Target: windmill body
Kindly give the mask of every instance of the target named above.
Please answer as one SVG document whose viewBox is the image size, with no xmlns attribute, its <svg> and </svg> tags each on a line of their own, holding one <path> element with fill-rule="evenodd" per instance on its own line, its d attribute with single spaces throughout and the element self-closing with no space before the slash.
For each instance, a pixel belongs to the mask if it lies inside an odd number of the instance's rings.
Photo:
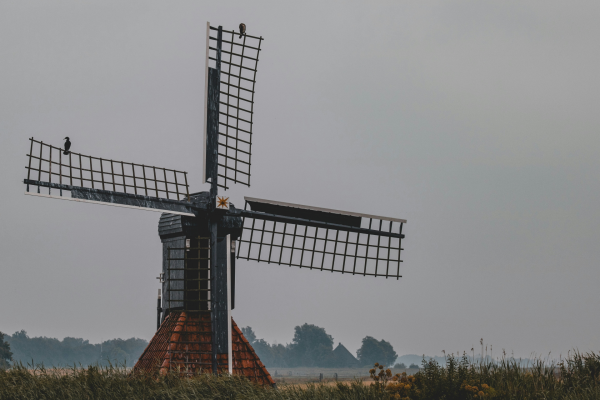
<svg viewBox="0 0 600 400">
<path fill-rule="evenodd" d="M 157 332 L 135 366 L 136 370 L 163 373 L 174 369 L 190 375 L 204 371 L 242 374 L 261 384 L 274 384 L 273 380 L 231 317 L 231 311 L 235 306 L 235 278 L 236 260 L 248 260 L 346 274 L 400 279 L 402 230 L 406 220 L 246 197 L 244 208 L 236 208 L 226 196 L 218 195 L 219 188 L 226 190 L 231 183 L 250 186 L 250 178 L 254 93 L 258 59 L 262 38 L 214 27 L 207 24 L 205 112 L 203 182 L 210 183 L 210 191 L 190 194 L 186 172 L 72 153 L 31 138 L 27 169 L 26 194 L 30 195 L 160 212 L 158 231 L 162 244 L 161 293 L 157 309 Z"/>
</svg>

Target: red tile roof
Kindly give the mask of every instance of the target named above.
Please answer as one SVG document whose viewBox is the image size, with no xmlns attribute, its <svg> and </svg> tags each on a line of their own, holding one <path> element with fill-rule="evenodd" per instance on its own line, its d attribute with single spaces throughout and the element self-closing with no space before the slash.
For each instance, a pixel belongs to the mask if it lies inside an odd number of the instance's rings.
<svg viewBox="0 0 600 400">
<path fill-rule="evenodd" d="M 134 367 L 134 371 L 144 371 L 148 373 L 165 373 L 170 369 L 174 369 L 186 374 L 194 374 L 204 372 L 212 372 L 211 331 L 210 313 L 194 313 L 179 311 L 170 313 L 165 319 Z M 262 385 L 274 385 L 274 381 L 237 325 L 232 319 L 232 344 L 233 374 L 243 375 L 252 381 Z M 227 372 L 227 354 L 217 354 L 219 369 Z"/>
</svg>

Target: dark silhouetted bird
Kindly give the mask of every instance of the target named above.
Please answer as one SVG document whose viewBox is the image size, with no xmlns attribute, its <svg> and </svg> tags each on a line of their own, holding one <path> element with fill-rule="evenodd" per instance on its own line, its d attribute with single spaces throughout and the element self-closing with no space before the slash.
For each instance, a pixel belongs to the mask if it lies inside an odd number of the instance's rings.
<svg viewBox="0 0 600 400">
<path fill-rule="evenodd" d="M 246 30 L 246 25 L 244 23 L 240 23 L 239 27 L 240 33 L 239 39 L 240 38 L 245 34 Z"/>
<path fill-rule="evenodd" d="M 64 146 L 64 150 L 63 154 L 66 155 L 67 155 L 71 152 L 69 150 L 71 146 L 71 143 L 69 137 L 65 137 L 66 142 L 65 142 Z"/>
</svg>

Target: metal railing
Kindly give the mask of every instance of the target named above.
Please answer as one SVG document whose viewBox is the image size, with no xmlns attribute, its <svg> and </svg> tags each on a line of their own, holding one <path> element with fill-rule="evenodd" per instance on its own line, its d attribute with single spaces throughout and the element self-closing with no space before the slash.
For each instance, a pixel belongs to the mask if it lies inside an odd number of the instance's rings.
<svg viewBox="0 0 600 400">
<path fill-rule="evenodd" d="M 184 247 L 167 247 L 167 260 L 166 273 L 164 277 L 166 289 L 164 299 L 165 309 L 169 309 L 168 325 L 166 331 L 168 336 L 166 354 L 169 361 L 169 368 L 183 374 L 192 375 L 205 371 L 212 371 L 213 339 L 211 328 L 211 306 L 210 241 L 208 237 L 198 237 L 189 240 Z M 218 359 L 218 365 L 222 368 L 226 367 L 222 359 Z"/>
<path fill-rule="evenodd" d="M 166 273 L 164 277 L 166 290 L 164 299 L 167 309 L 174 309 L 192 312 L 208 312 L 211 308 L 210 283 L 211 279 L 210 268 L 210 239 L 206 237 L 198 237 L 190 240 L 189 246 L 181 247 L 167 247 L 167 264 Z"/>
</svg>

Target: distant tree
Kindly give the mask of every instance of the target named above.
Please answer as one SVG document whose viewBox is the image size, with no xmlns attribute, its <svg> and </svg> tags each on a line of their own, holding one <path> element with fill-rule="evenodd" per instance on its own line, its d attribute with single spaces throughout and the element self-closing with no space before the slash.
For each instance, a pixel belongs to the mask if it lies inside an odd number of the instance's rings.
<svg viewBox="0 0 600 400">
<path fill-rule="evenodd" d="M 370 366 L 377 362 L 381 364 L 388 365 L 392 364 L 396 360 L 398 356 L 390 343 L 384 340 L 378 341 L 374 338 L 367 335 L 362 341 L 362 345 L 357 352 L 358 360 L 365 366 Z"/>
<path fill-rule="evenodd" d="M 102 344 L 102 364 L 105 365 L 109 362 L 113 364 L 122 365 L 122 364 L 130 367 L 134 365 L 141 355 L 148 343 L 146 340 L 136 338 L 124 339 L 116 339 L 104 341 Z"/>
<path fill-rule="evenodd" d="M 283 367 L 287 367 L 286 357 L 287 347 L 280 344 L 270 344 L 263 339 L 257 339 L 256 335 L 251 327 L 248 326 L 241 329 L 244 336 L 248 341 L 263 364 L 269 367 L 275 367 L 279 368 Z"/>
<path fill-rule="evenodd" d="M 257 355 L 265 365 L 271 366 L 271 348 L 270 344 L 263 339 L 255 339 L 251 344 L 253 348 Z"/>
<path fill-rule="evenodd" d="M 411 369 L 419 369 L 419 366 L 413 363 L 411 363 L 409 367 Z"/>
<path fill-rule="evenodd" d="M 393 368 L 406 369 L 406 365 L 403 363 L 397 363 L 393 366 L 395 367 Z"/>
<path fill-rule="evenodd" d="M 0 334 L 0 369 L 5 369 L 9 367 L 12 360 L 12 356 L 13 354 L 11 351 L 10 344 L 4 340 L 4 335 L 1 331 Z"/>
<path fill-rule="evenodd" d="M 271 352 L 273 367 L 277 367 L 282 368 L 288 367 L 288 351 L 289 351 L 288 347 L 281 344 L 271 344 Z"/>
<path fill-rule="evenodd" d="M 250 326 L 248 326 L 241 328 L 241 329 L 244 336 L 248 341 L 251 345 L 256 341 L 256 335 L 253 330 Z"/>
<path fill-rule="evenodd" d="M 43 364 L 47 366 L 70 366 L 77 365 L 87 366 L 97 364 L 106 365 L 110 363 L 118 365 L 124 364 L 131 367 L 137 360 L 149 342 L 142 339 L 132 338 L 126 340 L 120 339 L 107 340 L 100 344 L 90 344 L 88 340 L 78 338 L 66 337 L 61 341 L 55 338 L 39 337 L 30 338 L 25 331 L 21 330 L 7 337 L 13 353 L 13 360 L 24 363 Z"/>
<path fill-rule="evenodd" d="M 283 367 L 287 367 L 287 348 L 280 344 L 275 344 L 271 345 L 263 339 L 256 339 L 252 345 L 257 355 L 263 363 L 270 368 L 273 367 L 281 368 Z"/>
<path fill-rule="evenodd" d="M 319 367 L 328 365 L 332 357 L 333 347 L 333 340 L 332 336 L 327 334 L 325 329 L 314 325 L 305 323 L 304 325 L 295 327 L 295 334 L 292 342 L 288 347 L 288 363 L 290 366 Z"/>
</svg>

